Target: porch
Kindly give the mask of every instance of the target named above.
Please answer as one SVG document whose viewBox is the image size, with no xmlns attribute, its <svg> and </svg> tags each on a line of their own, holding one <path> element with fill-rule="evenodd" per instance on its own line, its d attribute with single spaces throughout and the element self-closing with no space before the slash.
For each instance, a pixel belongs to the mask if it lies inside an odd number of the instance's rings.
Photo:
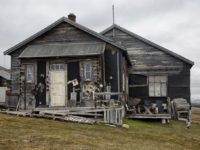
<svg viewBox="0 0 200 150">
<path fill-rule="evenodd" d="M 126 112 L 126 117 L 130 119 L 161 119 L 167 121 L 165 120 L 171 119 L 171 102 L 169 97 L 168 96 L 166 103 L 161 103 L 160 107 L 158 104 L 149 102 L 148 104 L 145 103 L 141 105 L 137 104 L 142 100 L 138 99 L 134 99 L 134 105 L 131 107 L 127 105 L 126 106 L 127 114 Z"/>
</svg>

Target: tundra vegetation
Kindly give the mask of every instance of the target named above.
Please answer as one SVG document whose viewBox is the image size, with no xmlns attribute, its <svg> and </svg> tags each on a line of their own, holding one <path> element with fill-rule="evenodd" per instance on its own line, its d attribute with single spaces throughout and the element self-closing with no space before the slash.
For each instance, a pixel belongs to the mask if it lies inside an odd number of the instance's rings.
<svg viewBox="0 0 200 150">
<path fill-rule="evenodd" d="M 193 122 L 190 129 L 186 129 L 186 123 L 181 121 L 175 121 L 171 120 L 169 124 L 162 125 L 159 121 L 151 120 L 132 120 L 124 119 L 124 123 L 129 125 L 131 127 L 129 129 L 116 126 L 115 127 L 102 124 L 90 125 L 67 122 L 55 121 L 53 120 L 23 117 L 12 116 L 10 115 L 0 114 L 0 149 L 3 150 L 47 150 L 63 150 L 67 149 L 86 150 L 96 149 L 123 150 L 131 150 L 133 149 L 142 150 L 146 149 L 151 150 L 166 150 L 170 149 L 181 150 L 187 149 L 194 150 L 198 150 L 200 146 L 200 106 L 192 107 L 192 120 Z"/>
</svg>

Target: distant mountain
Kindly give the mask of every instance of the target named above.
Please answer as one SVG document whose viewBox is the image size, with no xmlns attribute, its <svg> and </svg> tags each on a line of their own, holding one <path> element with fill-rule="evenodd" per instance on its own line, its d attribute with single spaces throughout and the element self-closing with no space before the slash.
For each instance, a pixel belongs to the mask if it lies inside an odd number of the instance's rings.
<svg viewBox="0 0 200 150">
<path fill-rule="evenodd" d="M 198 100 L 192 100 L 191 102 L 193 103 L 200 104 L 200 99 L 196 99 Z"/>
</svg>

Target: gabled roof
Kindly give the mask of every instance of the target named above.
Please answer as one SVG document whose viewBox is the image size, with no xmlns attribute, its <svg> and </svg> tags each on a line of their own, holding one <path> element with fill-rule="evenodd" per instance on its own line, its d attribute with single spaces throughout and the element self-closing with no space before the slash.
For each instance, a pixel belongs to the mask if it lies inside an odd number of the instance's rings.
<svg viewBox="0 0 200 150">
<path fill-rule="evenodd" d="M 106 33 L 111 30 L 115 28 L 120 30 L 139 40 L 143 41 L 143 42 L 148 44 L 156 48 L 157 48 L 162 51 L 181 60 L 191 65 L 194 65 L 194 62 L 176 53 L 165 48 L 150 41 L 130 31 L 129 31 L 126 29 L 118 25 L 114 24 L 113 25 L 104 30 L 105 31 L 100 32 L 100 34 L 104 35 Z"/>
<path fill-rule="evenodd" d="M 28 38 L 14 46 L 5 51 L 4 50 L 4 55 L 8 55 L 15 51 L 16 50 L 32 41 L 45 33 L 49 31 L 53 28 L 60 24 L 60 23 L 65 22 L 81 30 L 86 32 L 91 35 L 92 35 L 97 38 L 103 40 L 103 41 L 116 47 L 123 51 L 124 51 L 126 57 L 128 62 L 129 62 L 130 66 L 131 65 L 130 60 L 128 56 L 128 54 L 126 50 L 127 49 L 123 47 L 114 43 L 113 43 L 107 39 L 107 38 L 100 34 L 90 29 L 75 22 L 65 17 L 63 17 L 59 19 L 53 23 L 42 30 L 40 31 Z"/>
</svg>

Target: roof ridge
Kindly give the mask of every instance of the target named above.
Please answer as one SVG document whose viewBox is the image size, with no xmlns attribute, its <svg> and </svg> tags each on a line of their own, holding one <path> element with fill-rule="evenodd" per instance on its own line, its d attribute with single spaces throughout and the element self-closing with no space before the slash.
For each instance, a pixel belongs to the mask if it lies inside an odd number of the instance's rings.
<svg viewBox="0 0 200 150">
<path fill-rule="evenodd" d="M 132 36 L 137 39 L 142 41 L 148 44 L 161 50 L 175 57 L 180 59 L 185 62 L 190 63 L 188 64 L 194 65 L 194 62 L 174 52 L 168 49 L 153 42 L 141 36 L 139 36 L 139 35 L 132 32 L 116 24 L 114 24 L 112 25 L 101 32 L 99 33 L 103 35 L 104 34 L 114 28 L 116 28 Z"/>
<path fill-rule="evenodd" d="M 31 36 L 27 38 L 21 42 L 17 44 L 5 51 L 4 50 L 4 55 L 8 54 L 17 49 L 33 40 L 43 34 L 50 30 L 57 25 L 63 21 L 64 21 L 86 32 L 91 34 L 92 35 L 97 37 L 104 41 L 125 51 L 126 51 L 126 48 L 123 47 L 117 44 L 113 43 L 110 41 L 109 40 L 109 39 L 102 35 L 97 32 L 94 31 L 76 22 L 71 21 L 71 20 L 64 16 L 62 17 L 48 26 L 44 28 L 38 32 L 37 32 Z"/>
<path fill-rule="evenodd" d="M 107 43 L 108 43 L 120 49 L 125 52 L 126 57 L 129 63 L 130 64 L 131 64 L 128 54 L 125 47 L 122 46 L 112 42 L 106 37 L 100 34 L 99 33 L 92 30 L 76 22 L 72 21 L 66 17 L 64 16 L 62 17 L 48 26 L 38 32 L 34 34 L 28 38 L 19 43 L 5 51 L 4 50 L 4 55 L 10 54 L 11 53 L 21 47 L 27 44 L 38 37 L 55 27 L 57 25 L 64 21 L 65 22 L 81 30 L 86 32 L 91 35 L 95 36 L 95 37 L 100 39 Z"/>
</svg>

